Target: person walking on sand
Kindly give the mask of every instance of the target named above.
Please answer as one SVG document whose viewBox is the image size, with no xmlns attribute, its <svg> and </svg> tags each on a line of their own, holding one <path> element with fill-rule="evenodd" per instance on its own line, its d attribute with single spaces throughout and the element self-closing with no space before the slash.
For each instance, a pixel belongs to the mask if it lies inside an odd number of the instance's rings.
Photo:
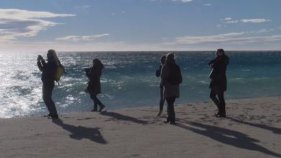
<svg viewBox="0 0 281 158">
<path fill-rule="evenodd" d="M 42 73 L 42 75 L 41 79 L 43 83 L 42 92 L 43 90 L 43 99 L 49 112 L 48 117 L 50 117 L 53 119 L 58 119 L 58 116 L 54 101 L 52 99 L 52 93 L 55 85 L 54 82 L 56 80 L 57 72 L 58 68 L 61 67 L 63 68 L 56 54 L 55 50 L 51 49 L 49 49 L 47 55 L 47 63 L 41 55 L 38 55 L 37 61 L 37 65 L 39 69 Z"/>
<path fill-rule="evenodd" d="M 93 65 L 91 68 L 87 69 L 86 70 L 86 74 L 89 79 L 88 85 L 87 88 L 88 93 L 89 91 L 90 96 L 94 103 L 94 108 L 91 110 L 94 112 L 98 111 L 101 112 L 105 107 L 105 106 L 97 97 L 98 94 L 101 93 L 101 86 L 100 79 L 102 72 L 102 70 L 104 67 L 102 63 L 99 59 L 98 60 L 97 58 L 93 60 Z M 99 105 L 99 110 L 97 109 L 98 107 Z"/>
<path fill-rule="evenodd" d="M 165 104 L 164 91 L 163 86 L 160 81 L 160 96 L 159 109 L 159 113 L 157 115 L 158 117 L 161 116 L 163 110 L 164 102 Z M 166 60 L 166 56 L 164 56 L 166 55 L 162 56 L 160 61 L 161 63 L 159 67 L 160 68 L 156 70 L 156 77 L 160 77 L 161 76 L 161 72 Z"/>
<path fill-rule="evenodd" d="M 179 86 L 182 82 L 182 77 L 180 67 L 176 64 L 173 53 L 169 53 L 166 57 L 166 60 L 161 73 L 161 83 L 164 87 L 164 96 L 168 104 L 167 110 L 168 116 L 166 121 L 164 122 L 166 123 L 175 124 L 175 116 L 174 105 L 175 99 L 179 97 L 180 95 L 180 91 Z"/>
<path fill-rule="evenodd" d="M 216 54 L 216 58 L 210 61 L 209 64 L 209 65 L 212 69 L 209 77 L 211 79 L 209 87 L 211 89 L 210 96 L 210 97 L 217 107 L 218 109 L 218 113 L 215 114 L 216 117 L 226 117 L 225 104 L 224 93 L 227 89 L 227 79 L 226 74 L 227 66 L 229 62 L 229 58 L 228 57 L 225 53 L 223 49 L 217 49 Z"/>
</svg>

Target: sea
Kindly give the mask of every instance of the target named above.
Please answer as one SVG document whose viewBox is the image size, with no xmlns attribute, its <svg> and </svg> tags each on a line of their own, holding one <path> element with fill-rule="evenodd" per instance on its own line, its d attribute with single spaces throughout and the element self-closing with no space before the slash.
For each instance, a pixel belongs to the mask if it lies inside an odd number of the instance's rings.
<svg viewBox="0 0 281 158">
<path fill-rule="evenodd" d="M 53 94 L 53 99 L 60 114 L 76 112 L 81 112 L 90 111 L 93 107 L 93 103 L 89 96 L 85 91 L 88 81 L 84 69 L 90 67 L 94 58 L 100 59 L 105 66 L 101 79 L 102 93 L 98 95 L 100 99 L 106 106 L 107 110 L 114 110 L 123 108 L 142 107 L 153 107 L 158 108 L 159 102 L 159 83 L 160 79 L 156 77 L 155 72 L 159 67 L 161 56 L 169 52 L 131 52 L 58 52 L 59 59 L 64 66 L 66 71 L 64 75 L 56 85 Z M 46 58 L 46 52 L 30 53 L 7 53 L 1 52 L 0 57 L 0 118 L 26 117 L 35 116 L 42 116 L 48 113 L 42 98 L 42 88 L 41 73 L 36 65 L 37 57 L 39 54 Z M 228 89 L 225 94 L 226 100 L 233 99 L 281 96 L 281 51 L 225 51 L 230 60 L 227 72 L 228 84 Z M 210 68 L 207 63 L 216 56 L 214 51 L 181 51 L 175 52 L 175 60 L 182 70 L 183 82 L 180 86 L 180 97 L 176 101 L 176 105 L 198 102 L 205 102 L 210 101 L 209 96 L 210 91 L 209 86 L 210 81 L 209 77 Z"/>
</svg>

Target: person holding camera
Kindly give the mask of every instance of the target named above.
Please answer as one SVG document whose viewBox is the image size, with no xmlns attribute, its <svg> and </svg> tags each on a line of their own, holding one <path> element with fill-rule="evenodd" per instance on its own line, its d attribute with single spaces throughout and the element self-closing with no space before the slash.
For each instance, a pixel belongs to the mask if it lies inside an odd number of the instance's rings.
<svg viewBox="0 0 281 158">
<path fill-rule="evenodd" d="M 87 87 L 87 91 L 89 92 L 90 96 L 94 103 L 94 107 L 92 111 L 95 112 L 97 111 L 101 112 L 105 107 L 105 106 L 97 97 L 97 95 L 101 93 L 101 86 L 100 79 L 102 72 L 102 70 L 104 67 L 102 63 L 99 59 L 97 59 L 97 58 L 93 60 L 93 65 L 91 68 L 85 69 L 87 77 L 89 78 L 88 86 Z M 98 111 L 98 107 L 99 105 L 99 109 Z"/>
<path fill-rule="evenodd" d="M 48 117 L 50 117 L 53 119 L 58 119 L 58 116 L 54 101 L 52 99 L 52 93 L 55 85 L 54 82 L 56 79 L 58 67 L 62 67 L 62 66 L 56 54 L 55 50 L 51 49 L 49 49 L 47 55 L 47 63 L 41 55 L 38 55 L 37 61 L 37 65 L 39 69 L 42 73 L 42 75 L 41 79 L 43 83 L 42 89 L 43 95 L 43 99 L 49 112 Z"/>
<path fill-rule="evenodd" d="M 159 107 L 159 111 L 157 115 L 159 118 L 161 115 L 163 110 L 164 102 L 165 104 L 164 92 L 164 88 L 162 84 L 161 83 L 160 81 L 160 87 L 159 85 L 160 89 L 160 98 Z M 163 55 L 160 60 L 160 65 L 158 69 L 157 68 L 155 75 L 156 73 L 156 77 L 160 77 L 161 76 L 161 72 L 166 60 L 166 56 L 164 55 Z"/>
</svg>

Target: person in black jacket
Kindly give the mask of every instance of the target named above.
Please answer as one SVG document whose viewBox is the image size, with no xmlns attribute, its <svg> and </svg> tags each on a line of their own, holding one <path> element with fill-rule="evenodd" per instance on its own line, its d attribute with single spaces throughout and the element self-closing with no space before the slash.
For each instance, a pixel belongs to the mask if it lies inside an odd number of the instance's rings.
<svg viewBox="0 0 281 158">
<path fill-rule="evenodd" d="M 179 86 L 182 82 L 182 76 L 180 68 L 176 63 L 174 58 L 174 54 L 173 53 L 169 53 L 166 57 L 166 60 L 164 65 L 162 69 L 161 76 L 161 83 L 164 87 L 164 96 L 167 103 L 167 112 L 168 114 L 167 121 L 164 122 L 166 123 L 175 124 L 175 114 L 174 105 L 176 98 L 179 98 L 180 94 L 180 86 Z"/>
<path fill-rule="evenodd" d="M 89 92 L 90 96 L 94 103 L 94 107 L 92 111 L 92 112 L 96 112 L 97 111 L 102 112 L 102 111 L 105 107 L 105 106 L 97 97 L 98 94 L 101 93 L 101 87 L 100 78 L 102 74 L 102 71 L 104 67 L 102 63 L 99 59 L 97 59 L 97 58 L 93 60 L 93 65 L 91 68 L 85 69 L 87 77 L 89 78 L 88 86 L 87 87 L 87 91 Z M 98 107 L 99 104 L 99 110 L 97 109 Z"/>
<path fill-rule="evenodd" d="M 226 74 L 227 66 L 229 62 L 229 59 L 227 55 L 225 55 L 225 53 L 223 49 L 218 49 L 216 53 L 216 58 L 214 59 L 209 62 L 209 66 L 213 69 L 212 70 L 209 77 L 210 77 L 211 80 L 209 88 L 211 89 L 210 96 L 210 97 L 216 105 L 218 109 L 218 113 L 214 115 L 217 117 L 226 117 L 225 104 L 224 93 L 227 89 L 227 81 Z"/>
<path fill-rule="evenodd" d="M 43 83 L 42 92 L 43 90 L 43 99 L 49 112 L 48 117 L 50 117 L 53 119 L 57 119 L 58 117 L 58 116 L 54 101 L 52 99 L 52 94 L 54 87 L 55 84 L 54 84 L 57 68 L 61 65 L 59 60 L 56 54 L 55 50 L 49 49 L 47 55 L 47 63 L 40 54 L 37 59 L 37 65 L 39 69 L 42 73 L 42 75 L 41 79 Z"/>
</svg>

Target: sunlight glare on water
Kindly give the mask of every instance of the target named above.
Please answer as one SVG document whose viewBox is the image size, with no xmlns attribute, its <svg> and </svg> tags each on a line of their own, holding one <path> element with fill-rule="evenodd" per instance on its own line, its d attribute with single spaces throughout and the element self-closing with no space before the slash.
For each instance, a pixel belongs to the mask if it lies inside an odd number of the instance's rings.
<svg viewBox="0 0 281 158">
<path fill-rule="evenodd" d="M 132 53 L 124 52 L 114 53 L 110 52 L 96 53 L 87 52 L 81 53 L 58 53 L 60 59 L 66 70 L 66 72 L 62 78 L 59 85 L 56 84 L 53 94 L 53 98 L 60 113 L 88 111 L 92 109 L 93 104 L 89 96 L 85 91 L 88 79 L 85 75 L 84 68 L 90 67 L 94 58 L 99 58 L 104 63 L 105 67 L 101 80 L 102 86 L 102 92 L 99 96 L 108 109 L 113 109 L 143 106 L 151 106 L 158 107 L 159 95 L 159 78 L 155 77 L 155 71 L 159 66 L 160 57 L 166 53 L 158 52 L 136 52 Z M 20 53 L 16 54 L 0 53 L 0 109 L 0 118 L 5 118 L 38 115 L 46 115 L 47 111 L 42 99 L 42 90 L 41 73 L 36 66 L 37 53 Z M 230 64 L 228 68 L 228 90 L 226 94 L 226 98 L 246 98 L 268 96 L 276 96 L 281 94 L 281 85 L 280 81 L 281 77 L 280 69 L 281 65 L 281 52 L 238 52 L 228 53 L 230 57 Z M 176 103 L 181 104 L 192 102 L 209 101 L 209 80 L 208 76 L 210 69 L 207 64 L 214 56 L 214 52 L 176 52 L 176 60 L 182 71 L 183 79 L 181 86 L 181 96 Z M 46 54 L 41 54 L 46 58 Z"/>
</svg>

